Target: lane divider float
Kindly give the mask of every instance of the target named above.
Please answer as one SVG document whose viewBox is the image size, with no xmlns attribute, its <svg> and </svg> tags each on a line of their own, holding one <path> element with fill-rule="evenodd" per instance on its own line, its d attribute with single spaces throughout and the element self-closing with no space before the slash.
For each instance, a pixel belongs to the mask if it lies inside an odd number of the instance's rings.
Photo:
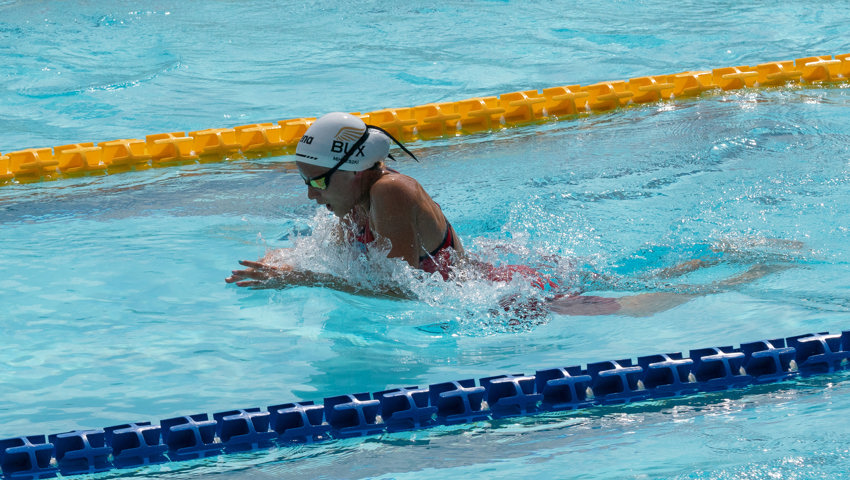
<svg viewBox="0 0 850 480">
<path fill-rule="evenodd" d="M 139 422 L 46 435 L 27 435 L 0 440 L 0 468 L 5 479 L 31 480 L 132 468 L 172 461 L 199 459 L 228 453 L 294 445 L 420 429 L 438 425 L 462 424 L 508 417 L 630 403 L 736 389 L 846 370 L 850 357 L 850 330 L 839 334 L 819 333 L 745 343 L 736 348 L 726 346 L 692 349 L 687 358 L 680 353 L 668 353 L 608 361 L 538 370 L 533 375 L 503 374 L 477 379 L 465 379 L 434 384 L 421 388 L 415 385 L 371 393 L 356 393 L 325 398 L 321 404 L 305 401 L 239 409 L 211 414 L 200 413 L 161 420 L 158 425 Z"/>
<path fill-rule="evenodd" d="M 432 103 L 406 108 L 389 108 L 366 113 L 354 112 L 368 124 L 380 126 L 403 141 L 424 140 L 496 130 L 538 122 L 570 119 L 582 114 L 604 112 L 627 106 L 692 97 L 709 92 L 800 84 L 813 85 L 846 82 L 850 79 L 850 54 L 805 57 L 790 61 L 776 61 L 757 65 L 716 68 L 710 71 L 692 71 L 603 82 L 585 86 L 573 85 L 506 93 L 496 96 L 480 97 L 451 102 Z M 185 132 L 172 132 L 148 135 L 143 139 L 120 139 L 95 143 L 89 142 L 42 148 L 32 148 L 0 154 L 0 184 L 35 182 L 79 175 L 108 174 L 131 170 L 225 160 L 244 157 L 291 154 L 300 138 L 315 118 L 298 118 L 272 122 Z"/>
</svg>

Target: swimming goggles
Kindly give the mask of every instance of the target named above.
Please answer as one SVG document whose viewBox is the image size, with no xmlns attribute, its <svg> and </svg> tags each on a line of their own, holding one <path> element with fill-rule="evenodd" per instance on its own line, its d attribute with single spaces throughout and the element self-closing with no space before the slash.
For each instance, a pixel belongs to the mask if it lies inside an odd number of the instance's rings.
<svg viewBox="0 0 850 480">
<path fill-rule="evenodd" d="M 365 143 L 369 136 L 370 129 L 372 129 L 380 131 L 392 140 L 406 153 L 411 157 L 418 162 L 418 159 L 403 145 L 388 132 L 380 127 L 370 125 L 366 125 L 366 129 L 363 134 L 343 156 L 338 163 L 325 173 L 311 178 L 304 178 L 305 184 L 319 190 L 326 190 L 329 186 L 331 177 L 344 163 L 348 161 L 352 154 L 357 151 Z M 387 154 L 389 158 L 395 160 L 391 154 Z"/>
</svg>

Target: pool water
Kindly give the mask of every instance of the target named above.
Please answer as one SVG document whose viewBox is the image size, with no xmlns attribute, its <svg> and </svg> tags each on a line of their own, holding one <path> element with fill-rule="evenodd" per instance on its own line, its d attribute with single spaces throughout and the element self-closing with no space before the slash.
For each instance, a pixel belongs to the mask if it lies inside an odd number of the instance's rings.
<svg viewBox="0 0 850 480">
<path fill-rule="evenodd" d="M 291 156 L 266 157 L 0 187 L 0 438 L 50 433 L 328 397 L 661 353 L 848 328 L 850 297 L 847 280 L 850 200 L 850 114 L 847 84 L 825 87 L 792 86 L 708 95 L 490 133 L 409 144 L 421 163 L 401 157 L 393 167 L 418 179 L 441 206 L 469 251 L 488 262 L 532 264 L 560 280 L 564 288 L 596 295 L 626 296 L 659 291 L 693 293 L 760 265 L 774 269 L 769 275 L 644 317 L 547 315 L 517 324 L 493 312 L 503 295 L 546 296 L 518 282 L 495 286 L 479 280 L 445 282 L 424 278 L 385 258 L 369 263 L 346 249 L 321 249 L 332 220 L 308 201 Z M 6 64 L 0 98 L 1 151 L 314 116 L 333 110 L 368 111 L 528 89 L 850 52 L 845 30 L 850 14 L 839 3 L 755 6 L 717 2 L 620 4 L 445 2 L 437 6 L 323 2 L 283 7 L 274 2 L 185 2 L 141 8 L 131 2 L 0 2 L 0 56 Z M 838 374 L 735 392 L 433 429 L 110 472 L 101 476 L 265 478 L 428 478 L 448 475 L 589 478 L 816 478 L 842 475 L 848 466 L 846 416 L 850 409 L 850 381 Z M 262 290 L 239 289 L 222 281 L 241 259 L 257 259 L 270 248 L 295 248 L 290 259 L 348 277 L 361 289 L 357 294 L 319 287 Z M 716 260 L 716 265 L 668 280 L 658 273 L 695 257 Z M 406 293 L 402 299 L 380 293 L 387 284 Z"/>
</svg>

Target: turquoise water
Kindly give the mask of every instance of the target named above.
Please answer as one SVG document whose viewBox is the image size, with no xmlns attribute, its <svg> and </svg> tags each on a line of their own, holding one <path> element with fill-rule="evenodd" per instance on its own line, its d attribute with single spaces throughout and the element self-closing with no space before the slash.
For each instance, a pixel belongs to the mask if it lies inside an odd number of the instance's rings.
<svg viewBox="0 0 850 480">
<path fill-rule="evenodd" d="M 785 268 L 763 278 L 647 317 L 551 315 L 518 326 L 490 313 L 502 294 L 536 295 L 519 285 L 422 281 L 390 261 L 370 269 L 347 251 L 317 251 L 330 220 L 307 201 L 290 156 L 236 161 L 0 187 L 0 439 L 322 398 L 329 396 L 547 368 L 848 328 L 847 261 L 850 165 L 848 90 L 845 85 L 827 88 L 787 87 L 710 95 L 673 104 L 657 104 L 565 121 L 411 145 L 422 163 L 402 160 L 395 167 L 417 178 L 441 205 L 468 249 L 487 260 L 538 265 L 575 289 L 615 296 L 658 291 L 688 291 L 762 265 Z M 322 3 L 282 7 L 273 2 L 187 2 L 154 8 L 119 2 L 7 2 L 0 4 L 0 58 L 6 60 L 0 97 L 0 151 L 313 116 L 332 110 L 364 111 L 535 88 L 849 52 L 843 4 L 744 6 L 700 2 L 578 5 L 567 3 L 456 2 L 433 7 Z M 748 391 L 376 437 L 109 473 L 104 476 L 266 478 L 425 478 L 457 474 L 480 478 L 509 474 L 585 478 L 817 478 L 846 472 L 848 433 L 841 427 L 850 407 L 845 374 Z M 295 262 L 311 262 L 360 282 L 363 295 L 320 288 L 241 290 L 222 282 L 239 259 L 253 259 L 276 247 L 296 247 Z M 724 246 L 720 264 L 666 282 L 654 273 L 704 254 L 707 245 Z M 412 298 L 403 301 L 367 292 L 380 281 L 405 288 Z"/>
</svg>

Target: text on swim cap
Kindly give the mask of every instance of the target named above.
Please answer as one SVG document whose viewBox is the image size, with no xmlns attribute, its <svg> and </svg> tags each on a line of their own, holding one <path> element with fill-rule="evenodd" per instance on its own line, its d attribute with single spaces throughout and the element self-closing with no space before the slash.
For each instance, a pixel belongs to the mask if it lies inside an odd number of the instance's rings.
<svg viewBox="0 0 850 480">
<path fill-rule="evenodd" d="M 332 142 L 332 146 L 331 151 L 334 153 L 348 153 L 350 149 L 348 142 L 335 141 Z M 360 145 L 357 150 L 354 154 L 354 156 L 362 157 L 365 156 L 363 149 L 365 145 Z"/>
<path fill-rule="evenodd" d="M 314 138 L 314 137 L 306 135 L 303 135 L 300 140 L 299 142 L 302 143 L 307 144 L 311 144 Z"/>
</svg>

